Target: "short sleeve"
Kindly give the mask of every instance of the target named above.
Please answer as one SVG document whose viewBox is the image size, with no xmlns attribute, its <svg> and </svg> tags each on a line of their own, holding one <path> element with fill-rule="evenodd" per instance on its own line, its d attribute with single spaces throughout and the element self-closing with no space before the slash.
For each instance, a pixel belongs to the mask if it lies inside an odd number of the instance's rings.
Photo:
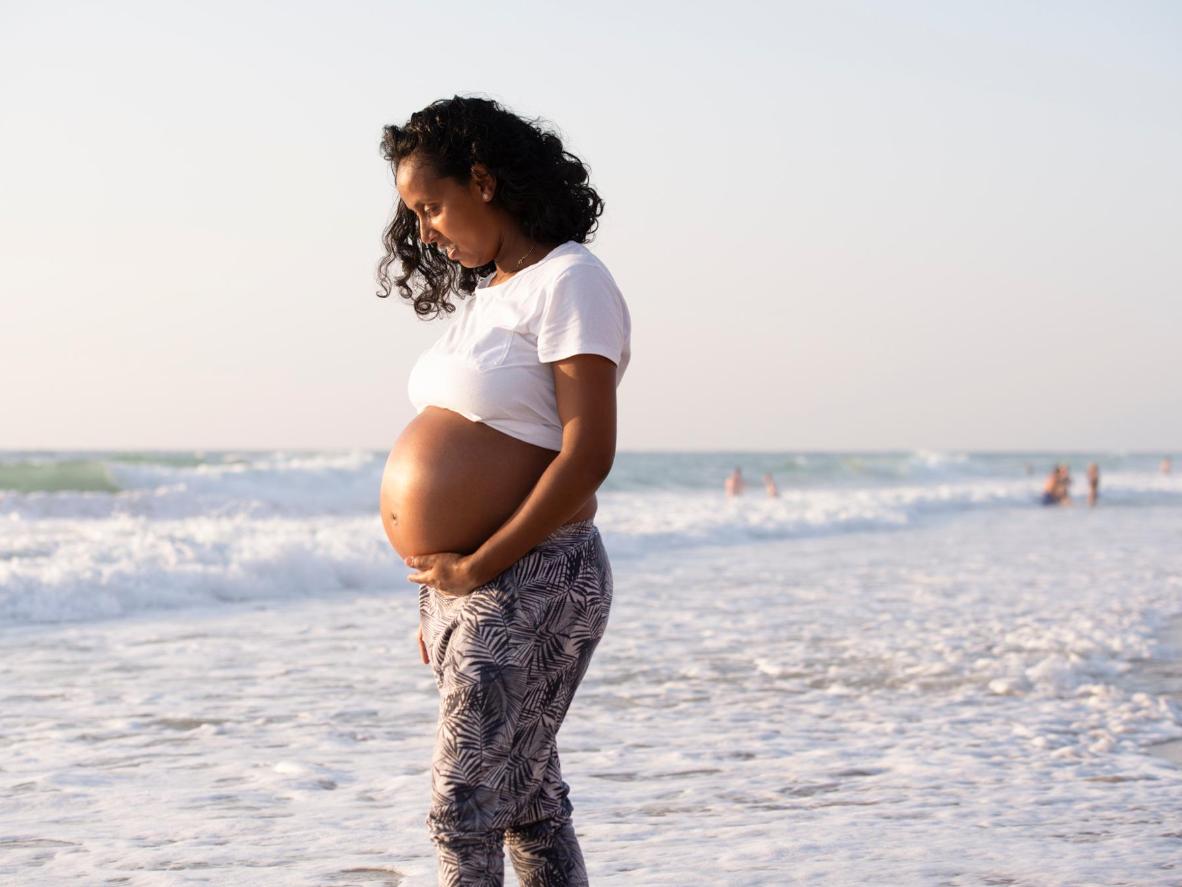
<svg viewBox="0 0 1182 887">
<path fill-rule="evenodd" d="M 621 293 L 610 276 L 602 270 L 584 265 L 569 268 L 556 278 L 543 299 L 537 335 L 537 346 L 539 362 L 549 363 L 578 354 L 597 354 L 608 358 L 620 367 L 627 362 L 630 331 L 630 318 Z"/>
</svg>

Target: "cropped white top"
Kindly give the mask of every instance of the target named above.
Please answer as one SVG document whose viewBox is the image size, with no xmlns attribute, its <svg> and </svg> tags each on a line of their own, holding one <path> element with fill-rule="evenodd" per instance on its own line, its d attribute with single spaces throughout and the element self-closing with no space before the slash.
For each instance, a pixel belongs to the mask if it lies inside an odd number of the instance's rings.
<svg viewBox="0 0 1182 887">
<path fill-rule="evenodd" d="M 583 245 L 569 240 L 503 283 L 490 287 L 491 275 L 480 279 L 474 294 L 460 302 L 443 335 L 417 359 L 407 383 L 410 400 L 420 414 L 427 405 L 446 408 L 519 439 L 552 450 L 561 450 L 562 432 L 557 406 L 551 363 L 577 354 L 599 354 L 615 362 L 617 387 L 630 359 L 630 314 L 622 295 L 606 266 Z"/>
</svg>

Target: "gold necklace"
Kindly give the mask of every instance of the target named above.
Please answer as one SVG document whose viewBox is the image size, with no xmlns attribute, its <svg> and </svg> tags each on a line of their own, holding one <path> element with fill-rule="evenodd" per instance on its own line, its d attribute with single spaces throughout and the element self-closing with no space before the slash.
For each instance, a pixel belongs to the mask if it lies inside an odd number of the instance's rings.
<svg viewBox="0 0 1182 887">
<path fill-rule="evenodd" d="M 520 270 L 524 262 L 534 251 L 537 247 L 536 242 L 526 254 L 521 257 L 516 264 L 512 273 L 515 273 Z M 497 285 L 498 283 L 502 282 L 504 278 L 502 278 L 502 281 L 492 281 L 493 285 Z"/>
</svg>

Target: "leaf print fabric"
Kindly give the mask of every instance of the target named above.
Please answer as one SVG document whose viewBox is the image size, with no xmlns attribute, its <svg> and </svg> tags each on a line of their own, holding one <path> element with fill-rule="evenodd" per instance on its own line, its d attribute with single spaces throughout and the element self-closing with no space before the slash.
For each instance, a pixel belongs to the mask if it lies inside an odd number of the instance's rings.
<svg viewBox="0 0 1182 887">
<path fill-rule="evenodd" d="M 503 879 L 503 839 L 523 887 L 563 887 L 588 883 L 572 822 L 568 785 L 563 781 L 555 737 L 606 626 L 612 598 L 612 571 L 597 527 L 589 520 L 563 525 L 494 580 L 461 597 L 452 597 L 421 585 L 419 599 L 424 639 L 441 698 L 432 770 L 432 805 L 426 821 L 439 855 L 439 884 L 449 887 L 500 887 Z"/>
</svg>

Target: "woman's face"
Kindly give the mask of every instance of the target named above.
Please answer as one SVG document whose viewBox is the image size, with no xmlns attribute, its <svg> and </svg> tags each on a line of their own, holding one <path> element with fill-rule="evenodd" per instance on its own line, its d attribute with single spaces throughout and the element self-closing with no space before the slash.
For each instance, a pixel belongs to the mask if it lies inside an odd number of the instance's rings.
<svg viewBox="0 0 1182 887">
<path fill-rule="evenodd" d="M 450 259 L 470 268 L 480 267 L 494 260 L 501 239 L 500 226 L 496 215 L 485 196 L 491 197 L 495 183 L 479 168 L 465 185 L 450 177 L 439 177 L 430 163 L 420 161 L 413 154 L 399 163 L 396 173 L 396 187 L 402 201 L 417 217 L 421 242 L 434 245 Z"/>
</svg>

